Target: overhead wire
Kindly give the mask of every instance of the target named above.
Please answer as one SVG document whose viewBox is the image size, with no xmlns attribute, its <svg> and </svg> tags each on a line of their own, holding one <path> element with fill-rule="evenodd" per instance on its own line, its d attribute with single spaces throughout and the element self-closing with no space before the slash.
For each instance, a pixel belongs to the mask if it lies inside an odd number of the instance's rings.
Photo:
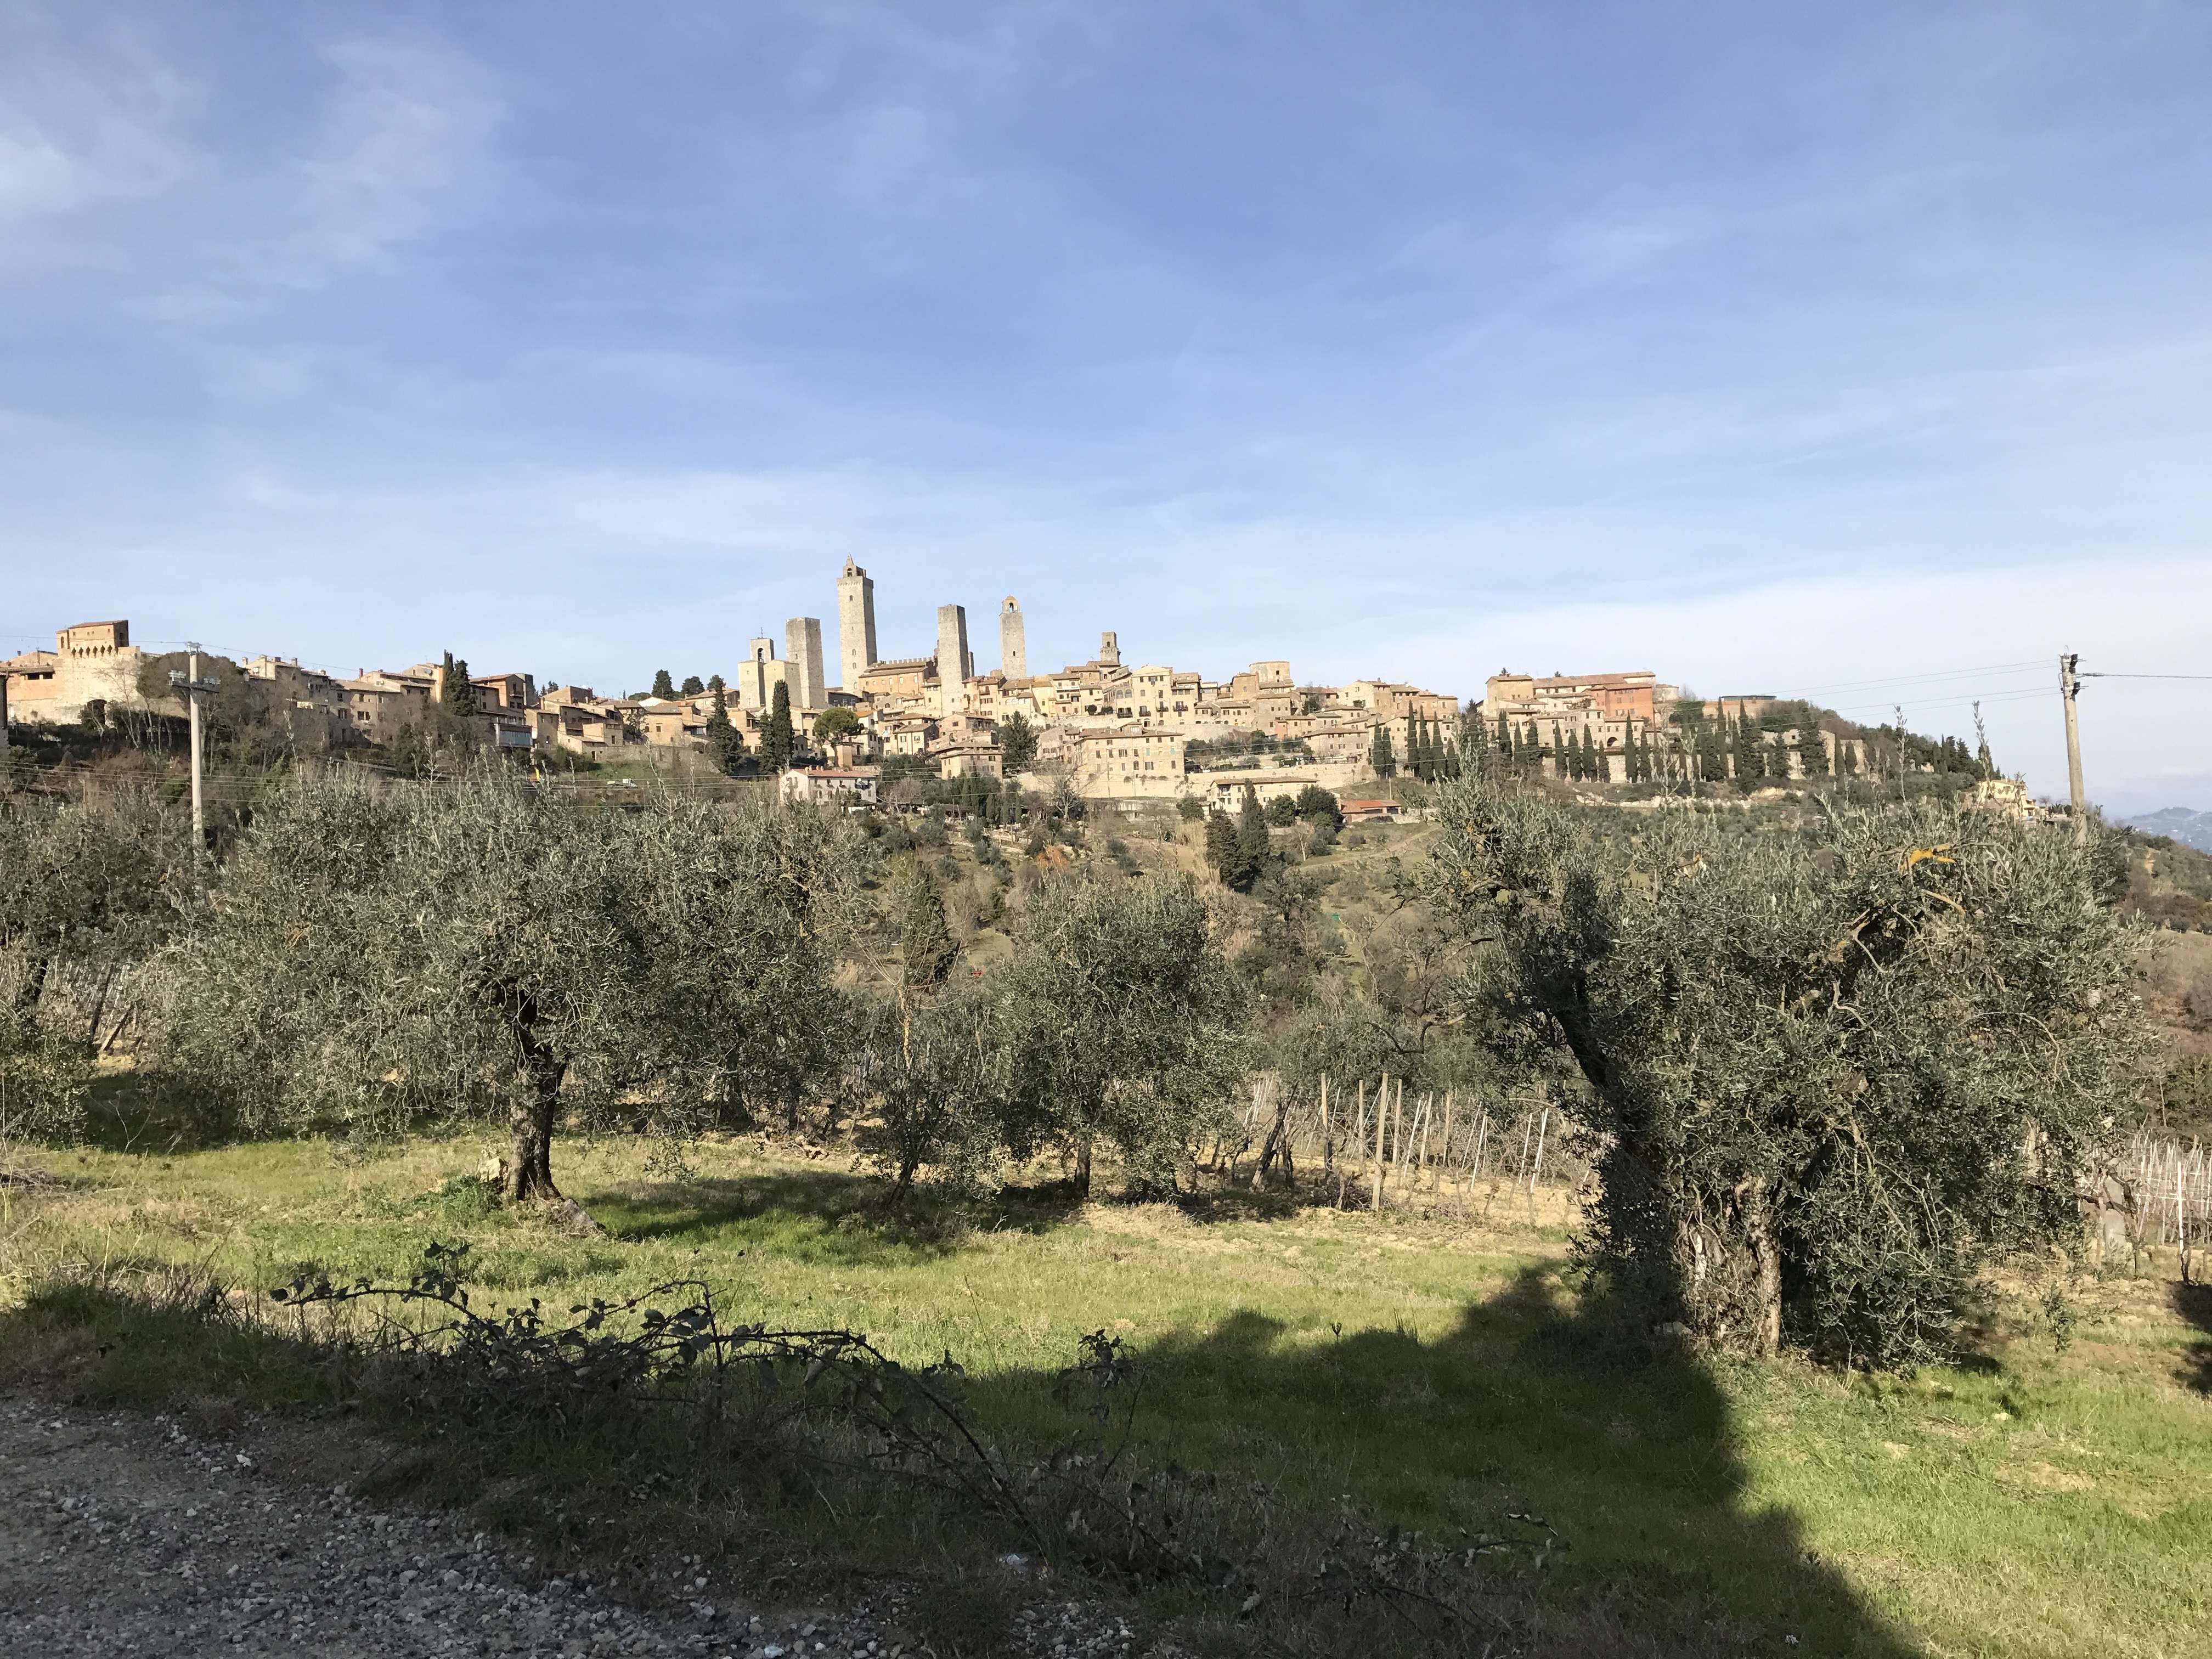
<svg viewBox="0 0 2212 1659">
<path fill-rule="evenodd" d="M 1925 673 L 1844 682 L 1834 682 L 1791 688 L 1778 695 L 1794 697 L 1822 691 L 1844 692 L 1875 690 L 1887 686 L 1912 684 L 1969 678 L 1981 674 L 2012 674 L 2049 666 L 2037 660 L 1931 672 Z"/>
</svg>

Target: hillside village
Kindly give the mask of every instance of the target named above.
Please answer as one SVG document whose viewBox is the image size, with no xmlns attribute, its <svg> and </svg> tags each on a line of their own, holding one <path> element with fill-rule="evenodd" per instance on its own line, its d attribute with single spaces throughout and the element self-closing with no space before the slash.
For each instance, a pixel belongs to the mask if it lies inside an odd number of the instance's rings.
<svg viewBox="0 0 2212 1659">
<path fill-rule="evenodd" d="M 1394 779 L 1451 776 L 1478 755 L 1512 769 L 1597 786 L 1843 777 L 1895 767 L 1976 772 L 1999 804 L 2028 811 L 2026 793 L 1956 743 L 1867 732 L 1829 713 L 1769 696 L 1691 696 L 1650 669 L 1541 676 L 1501 668 L 1470 698 L 1376 674 L 1338 684 L 1301 683 L 1287 659 L 1259 660 L 1224 677 L 1164 663 L 1126 661 L 1115 631 L 1085 662 L 1032 672 L 1023 610 L 1013 595 L 998 605 L 999 664 L 978 666 L 964 605 L 938 606 L 933 649 L 898 659 L 879 654 L 874 580 L 849 558 L 836 579 L 835 665 L 820 617 L 790 617 L 780 640 L 763 634 L 726 674 L 656 675 L 651 691 L 614 694 L 511 671 L 477 674 L 453 655 L 344 676 L 269 653 L 234 665 L 299 741 L 316 750 L 408 751 L 442 732 L 555 769 L 632 764 L 781 779 L 787 795 L 873 800 L 886 777 L 983 778 L 1105 802 L 1188 799 L 1231 805 L 1248 782 L 1272 795 L 1305 788 L 1389 793 Z M 182 712 L 167 684 L 182 658 L 144 652 L 120 618 L 61 628 L 53 649 L 27 652 L 0 665 L 7 720 L 52 727 Z"/>
</svg>

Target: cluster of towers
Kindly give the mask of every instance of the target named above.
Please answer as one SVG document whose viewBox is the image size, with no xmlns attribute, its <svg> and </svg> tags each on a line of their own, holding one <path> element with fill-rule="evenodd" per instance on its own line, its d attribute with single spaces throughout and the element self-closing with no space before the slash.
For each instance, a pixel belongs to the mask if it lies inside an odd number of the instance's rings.
<svg viewBox="0 0 2212 1659">
<path fill-rule="evenodd" d="M 859 693 L 865 672 L 879 662 L 874 607 L 874 583 L 865 570 L 848 557 L 837 580 L 842 686 L 848 692 Z M 975 678 L 974 658 L 969 645 L 965 606 L 947 604 L 938 608 L 935 665 L 939 683 L 963 681 Z M 1027 678 L 1024 622 L 1016 597 L 1007 596 L 1000 608 L 1000 617 L 1002 672 L 1008 679 Z"/>
</svg>

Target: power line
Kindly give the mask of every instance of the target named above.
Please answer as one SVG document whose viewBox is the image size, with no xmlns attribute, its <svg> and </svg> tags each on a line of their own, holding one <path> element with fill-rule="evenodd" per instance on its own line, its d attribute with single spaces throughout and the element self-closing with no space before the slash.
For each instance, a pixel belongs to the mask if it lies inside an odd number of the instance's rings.
<svg viewBox="0 0 2212 1659">
<path fill-rule="evenodd" d="M 1952 695 L 1905 700 L 1902 705 L 1908 709 L 1960 706 L 1974 702 L 1994 704 L 2041 699 L 2056 695 L 2052 688 L 2036 687 L 2011 689 L 1990 692 L 1963 692 Z M 1836 713 L 1886 712 L 1897 706 L 1896 699 L 1877 703 L 1838 706 L 1832 710 Z"/>
<path fill-rule="evenodd" d="M 2080 678 L 2121 678 L 2199 681 L 2212 680 L 2212 675 L 2109 672 L 2082 671 L 2075 677 Z"/>
<path fill-rule="evenodd" d="M 1790 690 L 1779 695 L 1796 696 L 1820 691 L 1842 691 L 1870 690 L 1884 687 L 1968 678 L 1979 674 L 2005 674 L 2041 670 L 2045 665 L 2039 661 L 1984 665 L 1888 678 L 1804 686 Z"/>
</svg>

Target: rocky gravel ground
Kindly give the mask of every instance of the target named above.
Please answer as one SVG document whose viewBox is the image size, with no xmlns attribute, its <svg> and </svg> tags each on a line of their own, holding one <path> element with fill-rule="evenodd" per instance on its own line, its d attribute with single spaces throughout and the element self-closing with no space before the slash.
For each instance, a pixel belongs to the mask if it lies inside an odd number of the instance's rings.
<svg viewBox="0 0 2212 1659">
<path fill-rule="evenodd" d="M 639 1609 L 605 1598 L 582 1576 L 550 1575 L 449 1515 L 372 1505 L 353 1498 L 349 1483 L 377 1459 L 373 1444 L 342 1446 L 265 1422 L 224 1442 L 194 1437 L 171 1418 L 73 1410 L 21 1396 L 0 1399 L 0 1656 L 192 1656 L 297 1651 L 337 1659 L 399 1659 L 399 1656 L 690 1654 L 748 1659 L 806 1659 L 806 1656 L 944 1656 L 900 1622 L 904 1607 L 896 1589 L 842 1609 L 757 1610 L 691 1560 L 668 1559 L 669 1608 Z M 1034 1597 L 1017 1614 L 1009 1649 L 1032 1656 L 1166 1655 L 1171 1644 L 1149 1645 L 1105 1607 Z"/>
</svg>

